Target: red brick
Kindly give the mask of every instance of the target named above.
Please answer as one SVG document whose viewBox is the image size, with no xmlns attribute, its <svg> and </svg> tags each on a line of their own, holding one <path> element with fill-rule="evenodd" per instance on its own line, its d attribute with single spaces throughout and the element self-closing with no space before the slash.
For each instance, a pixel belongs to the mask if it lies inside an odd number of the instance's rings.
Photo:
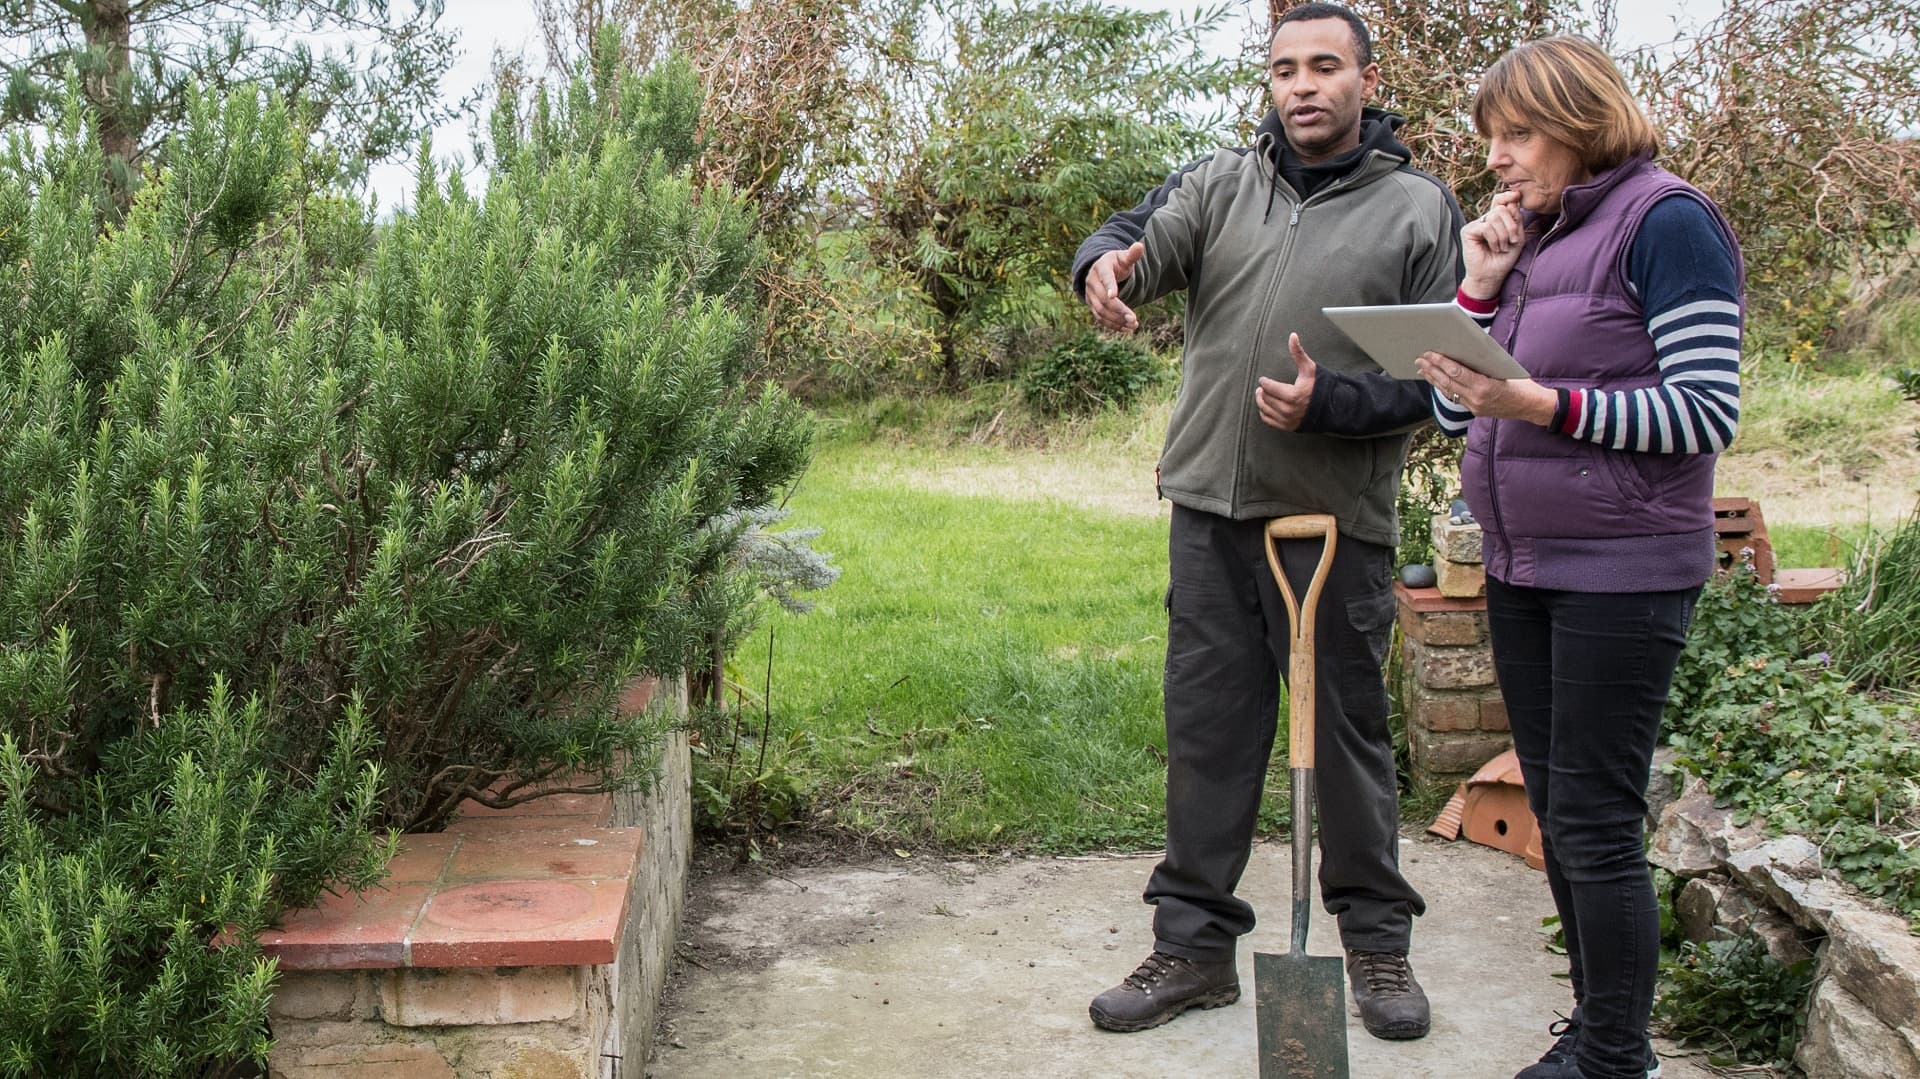
<svg viewBox="0 0 1920 1079">
<path fill-rule="evenodd" d="M 1411 588 L 1397 581 L 1394 586 L 1395 595 L 1400 604 L 1417 612 L 1450 611 L 1486 611 L 1485 596 L 1469 598 L 1452 598 L 1441 595 L 1437 588 Z"/>
<path fill-rule="evenodd" d="M 1410 709 L 1409 722 L 1429 731 L 1441 732 L 1448 731 L 1475 730 L 1480 727 L 1481 701 L 1468 691 L 1435 691 L 1422 689 L 1416 685 L 1409 699 Z"/>
<path fill-rule="evenodd" d="M 1507 710 L 1502 696 L 1495 692 L 1481 699 L 1480 729 L 1492 732 L 1508 732 L 1510 728 Z"/>
<path fill-rule="evenodd" d="M 1411 757 L 1415 771 L 1429 781 L 1442 778 L 1469 776 L 1487 761 L 1508 749 L 1511 741 L 1504 736 L 1482 732 L 1436 733 L 1410 726 L 1409 731 Z"/>
</svg>

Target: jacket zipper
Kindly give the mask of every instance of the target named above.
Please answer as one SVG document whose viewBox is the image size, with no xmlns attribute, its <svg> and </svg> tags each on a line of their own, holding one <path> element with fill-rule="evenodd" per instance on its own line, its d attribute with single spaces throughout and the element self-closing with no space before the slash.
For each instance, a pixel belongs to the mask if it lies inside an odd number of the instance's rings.
<svg viewBox="0 0 1920 1079">
<path fill-rule="evenodd" d="M 1266 321 L 1273 311 L 1277 294 L 1289 263 L 1303 204 L 1295 191 L 1281 250 L 1262 311 L 1261 329 L 1252 337 L 1256 345 L 1264 336 Z M 1247 424 L 1243 422 L 1236 440 L 1236 458 L 1229 500 L 1229 516 L 1239 510 L 1246 468 Z M 1257 383 L 1257 355 L 1248 358 L 1242 400 L 1250 402 Z"/>
<path fill-rule="evenodd" d="M 1295 192 L 1286 228 L 1284 243 L 1262 312 L 1262 324 L 1254 339 L 1256 346 L 1264 336 L 1266 320 L 1272 313 L 1291 255 L 1297 230 L 1304 207 L 1351 185 L 1353 179 L 1372 165 L 1372 155 L 1368 155 L 1357 168 L 1303 199 Z M 1229 501 L 1229 515 L 1238 510 L 1245 471 L 1247 439 L 1246 427 L 1243 423 L 1237 442 L 1235 467 Z M 1249 358 L 1242 401 L 1250 401 L 1256 385 L 1257 355 Z"/>
</svg>

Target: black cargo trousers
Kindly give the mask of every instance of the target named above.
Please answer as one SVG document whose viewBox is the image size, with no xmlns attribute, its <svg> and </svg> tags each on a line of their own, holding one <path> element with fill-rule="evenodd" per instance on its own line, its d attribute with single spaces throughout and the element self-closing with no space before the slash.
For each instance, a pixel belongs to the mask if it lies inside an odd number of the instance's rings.
<svg viewBox="0 0 1920 1079">
<path fill-rule="evenodd" d="M 1169 546 L 1168 638 L 1164 688 L 1168 758 L 1166 855 L 1150 878 L 1144 897 L 1153 906 L 1157 949 L 1201 962 L 1232 958 L 1237 940 L 1256 924 L 1252 905 L 1234 893 L 1247 863 L 1276 728 L 1290 641 L 1286 609 L 1264 556 L 1264 520 L 1238 521 L 1174 505 Z M 1399 870 L 1397 789 L 1383 670 L 1395 609 L 1391 588 L 1392 549 L 1340 536 L 1315 621 L 1319 877 L 1326 910 L 1335 916 L 1347 951 L 1407 951 L 1413 919 L 1426 905 Z M 1296 596 L 1303 600 L 1322 547 L 1318 539 L 1280 542 L 1280 557 Z M 1271 897 L 1283 911 L 1287 896 Z M 1278 763 L 1284 776 L 1285 743 Z"/>
</svg>

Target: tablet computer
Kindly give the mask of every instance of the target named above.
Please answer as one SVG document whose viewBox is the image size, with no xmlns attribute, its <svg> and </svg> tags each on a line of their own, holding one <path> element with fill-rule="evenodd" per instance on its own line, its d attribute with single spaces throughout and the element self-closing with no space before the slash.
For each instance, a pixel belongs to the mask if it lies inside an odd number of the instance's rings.
<svg viewBox="0 0 1920 1079">
<path fill-rule="evenodd" d="M 1502 348 L 1485 330 L 1453 302 L 1427 304 L 1359 307 L 1325 307 L 1322 312 L 1389 374 L 1401 379 L 1420 378 L 1414 360 L 1427 351 L 1442 353 L 1488 377 L 1506 379 L 1530 377 L 1527 371 Z"/>
</svg>

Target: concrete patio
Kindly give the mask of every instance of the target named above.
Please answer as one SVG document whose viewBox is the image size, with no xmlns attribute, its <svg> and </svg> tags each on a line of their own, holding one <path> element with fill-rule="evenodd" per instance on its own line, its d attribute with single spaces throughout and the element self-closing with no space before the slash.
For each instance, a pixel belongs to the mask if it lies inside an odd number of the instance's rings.
<svg viewBox="0 0 1920 1079">
<path fill-rule="evenodd" d="M 971 862 L 889 857 L 860 864 L 769 872 L 750 867 L 697 880 L 681 937 L 681 955 L 647 1075 L 668 1079 L 741 1079 L 745 1077 L 1254 1076 L 1257 1072 L 1251 973 L 1251 952 L 1286 950 L 1289 853 L 1284 842 L 1257 847 L 1241 893 L 1253 898 L 1264 919 L 1240 955 L 1244 996 L 1236 1006 L 1186 1015 L 1166 1026 L 1132 1035 L 1109 1035 L 1090 1026 L 1087 1000 L 1131 970 L 1150 948 L 1149 910 L 1137 901 L 1154 856 L 1069 859 L 1002 858 Z M 1403 839 L 1403 860 L 1430 907 L 1416 925 L 1414 966 L 1434 1003 L 1434 1030 L 1421 1042 L 1386 1043 L 1371 1038 L 1349 1017 L 1351 1075 L 1396 1079 L 1503 1079 L 1537 1058 L 1551 1040 L 1545 1028 L 1571 1005 L 1562 958 L 1548 952 L 1540 925 L 1552 909 L 1544 877 L 1514 857 L 1465 842 L 1445 843 L 1426 837 Z M 1339 954 L 1330 920 L 1316 908 L 1310 954 Z M 1697 1079 L 1712 1074 L 1682 1057 L 1666 1058 L 1666 1079 Z"/>
</svg>

